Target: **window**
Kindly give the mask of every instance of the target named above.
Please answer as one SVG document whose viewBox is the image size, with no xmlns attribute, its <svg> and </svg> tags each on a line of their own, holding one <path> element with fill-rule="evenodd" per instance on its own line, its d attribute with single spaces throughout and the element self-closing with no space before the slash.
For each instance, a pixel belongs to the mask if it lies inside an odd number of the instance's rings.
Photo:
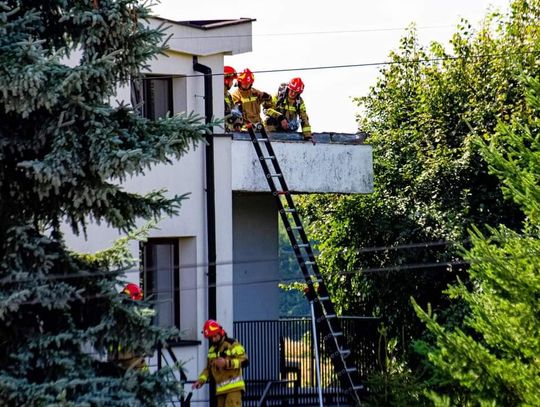
<svg viewBox="0 0 540 407">
<path fill-rule="evenodd" d="M 176 238 L 151 238 L 140 244 L 141 266 L 141 279 L 145 296 L 150 297 L 155 306 L 156 314 L 154 318 L 154 324 L 165 327 L 173 326 L 182 330 L 182 340 L 196 340 L 198 336 L 197 321 L 198 312 L 197 307 L 197 250 L 195 237 L 180 237 Z"/>
<path fill-rule="evenodd" d="M 173 86 L 171 78 L 161 78 L 149 76 L 144 76 L 143 78 L 131 81 L 131 102 L 137 112 L 143 117 L 154 120 L 158 118 L 165 117 L 167 113 L 173 114 Z"/>
<path fill-rule="evenodd" d="M 151 296 L 155 306 L 156 314 L 154 318 L 154 323 L 159 326 L 167 327 L 174 326 L 180 329 L 180 285 L 179 262 L 179 239 L 167 239 L 155 238 L 141 244 L 142 263 L 143 285 L 144 291 L 147 297 Z"/>
</svg>

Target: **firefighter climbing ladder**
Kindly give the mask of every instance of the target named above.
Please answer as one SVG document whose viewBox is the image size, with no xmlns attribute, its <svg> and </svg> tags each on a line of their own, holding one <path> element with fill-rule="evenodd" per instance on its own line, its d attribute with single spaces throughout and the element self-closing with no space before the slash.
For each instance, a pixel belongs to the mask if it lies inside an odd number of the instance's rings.
<svg viewBox="0 0 540 407">
<path fill-rule="evenodd" d="M 308 239 L 288 188 L 272 146 L 267 134 L 263 127 L 259 126 L 260 137 L 255 133 L 255 129 L 251 125 L 247 128 L 271 191 L 276 200 L 280 216 L 286 229 L 291 244 L 307 285 L 306 294 L 308 300 L 314 304 L 317 317 L 317 321 L 326 345 L 328 355 L 333 363 L 334 369 L 343 387 L 353 402 L 357 405 L 361 404 L 360 394 L 363 389 L 357 369 L 347 363 L 347 358 L 351 353 L 342 330 L 331 299 L 321 275 L 310 243 Z"/>
</svg>

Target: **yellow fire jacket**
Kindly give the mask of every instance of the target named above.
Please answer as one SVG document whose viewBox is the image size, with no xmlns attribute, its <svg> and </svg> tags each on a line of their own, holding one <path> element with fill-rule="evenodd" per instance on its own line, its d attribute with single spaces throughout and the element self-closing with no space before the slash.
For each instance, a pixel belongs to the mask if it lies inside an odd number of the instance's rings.
<svg viewBox="0 0 540 407">
<path fill-rule="evenodd" d="M 207 366 L 201 373 L 198 379 L 203 382 L 207 382 L 209 378 L 213 378 L 216 384 L 216 395 L 224 394 L 235 391 L 245 391 L 245 384 L 242 374 L 242 367 L 246 367 L 248 363 L 248 359 L 244 348 L 236 339 L 225 337 L 216 345 L 210 346 L 208 353 Z M 219 369 L 214 366 L 214 361 L 220 357 L 226 359 L 226 364 L 223 369 Z"/>
<path fill-rule="evenodd" d="M 240 88 L 236 88 L 232 94 L 233 101 L 235 105 L 240 105 L 242 110 L 244 123 L 259 123 L 262 121 L 260 116 L 261 110 L 261 104 L 267 102 L 271 101 L 272 97 L 266 93 L 253 88 L 246 90 L 241 90 Z"/>
<path fill-rule="evenodd" d="M 312 135 L 311 128 L 304 101 L 300 96 L 291 101 L 288 97 L 284 97 L 281 101 L 276 94 L 272 99 L 272 105 L 265 105 L 265 115 L 267 116 L 266 121 L 269 125 L 276 125 L 279 132 L 279 122 L 283 117 L 289 121 L 296 120 L 298 116 L 301 123 L 303 136 L 309 139 Z"/>
<path fill-rule="evenodd" d="M 226 116 L 230 114 L 233 107 L 234 107 L 234 103 L 231 95 L 229 91 L 225 88 L 224 89 L 224 115 Z"/>
</svg>

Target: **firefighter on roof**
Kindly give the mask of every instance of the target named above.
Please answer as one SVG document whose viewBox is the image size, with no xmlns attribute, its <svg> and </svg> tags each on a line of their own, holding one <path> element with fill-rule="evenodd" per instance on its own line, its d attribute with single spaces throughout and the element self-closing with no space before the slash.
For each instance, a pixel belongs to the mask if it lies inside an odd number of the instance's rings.
<svg viewBox="0 0 540 407">
<path fill-rule="evenodd" d="M 265 109 L 265 126 L 268 131 L 281 131 L 288 132 L 297 130 L 301 123 L 303 136 L 305 140 L 312 140 L 312 134 L 308 116 L 306 111 L 306 107 L 301 95 L 304 89 L 304 84 L 301 78 L 297 77 L 290 80 L 287 84 L 283 83 L 280 87 L 277 94 L 272 99 L 272 104 Z"/>
<path fill-rule="evenodd" d="M 234 103 L 230 91 L 234 83 L 234 81 L 237 77 L 237 72 L 233 67 L 229 66 L 224 66 L 224 108 L 225 132 L 240 131 L 242 126 L 242 114 L 240 110 L 234 106 Z"/>
<path fill-rule="evenodd" d="M 261 104 L 271 102 L 271 96 L 267 93 L 258 90 L 252 87 L 254 80 L 254 74 L 247 68 L 237 75 L 237 89 L 232 94 L 234 104 L 242 111 L 244 124 L 251 123 L 256 124 L 261 122 Z"/>
<path fill-rule="evenodd" d="M 210 342 L 206 367 L 200 374 L 197 381 L 191 386 L 195 389 L 201 388 L 209 379 L 213 379 L 216 384 L 217 407 L 238 407 L 242 405 L 242 395 L 245 390 L 245 385 L 242 374 L 242 368 L 247 366 L 248 362 L 247 356 L 244 348 L 237 340 L 228 337 L 225 331 L 219 323 L 213 320 L 209 320 L 205 322 L 203 329 L 203 334 Z"/>
</svg>

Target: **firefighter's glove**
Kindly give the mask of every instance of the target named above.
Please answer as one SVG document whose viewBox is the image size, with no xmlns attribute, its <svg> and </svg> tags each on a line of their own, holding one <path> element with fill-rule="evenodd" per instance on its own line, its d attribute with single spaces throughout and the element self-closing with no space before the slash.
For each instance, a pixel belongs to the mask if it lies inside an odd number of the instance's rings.
<svg viewBox="0 0 540 407">
<path fill-rule="evenodd" d="M 294 120 L 289 121 L 288 126 L 288 130 L 294 132 L 298 130 L 299 125 L 298 121 L 293 119 Z"/>
<path fill-rule="evenodd" d="M 288 129 L 289 123 L 286 118 L 284 118 L 284 117 L 280 119 L 280 125 L 283 130 L 287 131 Z"/>
<path fill-rule="evenodd" d="M 231 109 L 231 115 L 233 119 L 243 118 L 242 117 L 242 113 L 238 108 L 235 108 Z"/>
<path fill-rule="evenodd" d="M 204 382 L 200 380 L 197 380 L 194 384 L 193 382 L 192 389 L 200 389 L 204 384 Z"/>
<path fill-rule="evenodd" d="M 214 363 L 214 367 L 221 370 L 222 369 L 227 365 L 227 360 L 223 358 L 220 357 L 220 358 L 215 359 L 213 365 Z"/>
</svg>

